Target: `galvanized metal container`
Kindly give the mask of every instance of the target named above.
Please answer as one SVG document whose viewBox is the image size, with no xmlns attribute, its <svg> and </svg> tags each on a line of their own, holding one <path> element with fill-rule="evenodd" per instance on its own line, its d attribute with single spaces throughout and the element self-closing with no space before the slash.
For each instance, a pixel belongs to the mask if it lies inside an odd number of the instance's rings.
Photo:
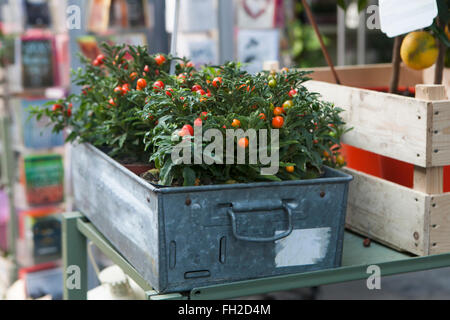
<svg viewBox="0 0 450 320">
<path fill-rule="evenodd" d="M 340 266 L 341 260 L 348 185 L 352 177 L 342 172 L 327 168 L 323 178 L 313 180 L 190 187 L 156 188 L 131 172 L 93 146 L 84 144 L 73 146 L 72 163 L 75 204 L 151 285 L 159 293 L 187 291 L 197 287 L 262 277 L 332 268 Z"/>
</svg>

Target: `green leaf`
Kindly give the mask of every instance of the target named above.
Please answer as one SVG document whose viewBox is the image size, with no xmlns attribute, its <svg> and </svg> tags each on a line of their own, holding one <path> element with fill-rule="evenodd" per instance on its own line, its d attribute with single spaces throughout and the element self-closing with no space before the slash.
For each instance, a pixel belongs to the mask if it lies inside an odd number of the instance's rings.
<svg viewBox="0 0 450 320">
<path fill-rule="evenodd" d="M 368 4 L 368 0 L 358 0 L 358 9 L 359 11 L 363 11 L 367 6 Z"/>
<path fill-rule="evenodd" d="M 119 140 L 119 147 L 122 148 L 123 148 L 123 146 L 126 140 L 128 135 L 126 133 L 122 135 Z"/>
<path fill-rule="evenodd" d="M 277 177 L 278 176 L 270 175 L 259 175 L 260 179 L 264 180 L 275 181 L 280 182 L 283 180 Z"/>
<path fill-rule="evenodd" d="M 442 25 L 447 25 L 449 21 L 450 17 L 449 10 L 448 0 L 437 0 L 438 11 L 438 15 Z"/>
<path fill-rule="evenodd" d="M 184 167 L 183 170 L 183 177 L 184 181 L 183 185 L 186 186 L 191 186 L 195 185 L 196 179 L 196 174 L 194 170 L 193 170 L 189 167 Z"/>
<path fill-rule="evenodd" d="M 368 0 L 358 0 L 357 2 L 359 12 L 360 11 L 364 10 L 367 6 L 368 4 Z M 347 1 L 345 0 L 337 0 L 337 5 L 343 9 L 346 10 L 348 9 Z"/>
<path fill-rule="evenodd" d="M 170 185 L 172 182 L 172 178 L 174 177 L 170 174 L 172 169 L 174 165 L 171 159 L 170 159 L 166 161 L 163 167 L 160 172 L 161 182 L 164 185 Z"/>
<path fill-rule="evenodd" d="M 440 41 L 445 44 L 446 47 L 450 47 L 450 42 L 446 34 L 442 28 L 438 27 L 435 20 L 430 28 L 438 37 Z"/>
<path fill-rule="evenodd" d="M 341 7 L 341 8 L 345 10 L 347 9 L 347 5 L 345 1 L 346 0 L 337 0 L 337 5 Z"/>
<path fill-rule="evenodd" d="M 67 142 L 71 142 L 75 140 L 78 135 L 78 133 L 74 131 L 72 132 L 67 136 L 66 140 Z"/>
</svg>

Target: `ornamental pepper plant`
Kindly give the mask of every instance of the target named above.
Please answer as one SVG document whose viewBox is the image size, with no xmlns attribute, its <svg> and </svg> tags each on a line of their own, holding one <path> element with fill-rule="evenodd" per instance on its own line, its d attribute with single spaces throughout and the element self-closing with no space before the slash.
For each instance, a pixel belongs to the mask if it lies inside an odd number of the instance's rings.
<svg viewBox="0 0 450 320">
<path fill-rule="evenodd" d="M 142 109 L 142 105 L 135 102 L 132 93 L 140 89 L 139 84 L 146 82 L 150 83 L 167 74 L 170 67 L 171 58 L 163 55 L 149 55 L 146 48 L 138 46 L 110 46 L 105 44 L 101 46 L 105 52 L 92 61 L 82 56 L 80 58 L 83 64 L 83 68 L 73 71 L 73 83 L 82 88 L 80 95 L 72 94 L 65 99 L 49 103 L 53 108 L 32 108 L 30 113 L 39 119 L 44 116 L 48 117 L 54 126 L 54 131 L 59 132 L 66 128 L 70 129 L 66 141 L 71 142 L 77 139 L 81 142 L 88 142 L 105 151 L 111 156 L 123 162 L 147 162 L 150 154 L 144 150 L 143 138 L 149 129 L 149 121 L 140 117 L 138 113 Z"/>
<path fill-rule="evenodd" d="M 340 114 L 342 110 L 320 99 L 318 94 L 309 92 L 302 84 L 309 79 L 306 72 L 284 69 L 280 72 L 261 72 L 257 74 L 250 74 L 243 70 L 239 64 L 232 62 L 219 66 L 207 66 L 198 70 L 188 60 L 162 55 L 149 55 L 145 47 L 104 46 L 104 54 L 93 61 L 83 60 L 85 68 L 74 72 L 74 82 L 84 88 L 80 95 L 71 95 L 67 99 L 55 102 L 52 109 L 33 108 L 33 114 L 38 117 L 49 116 L 57 132 L 69 127 L 68 141 L 78 140 L 95 145 L 119 161 L 142 161 L 151 162 L 155 168 L 143 176 L 155 184 L 170 186 L 183 186 L 262 181 L 277 181 L 315 178 L 323 174 L 323 166 L 340 167 L 345 164 L 340 152 L 340 139 L 345 130 Z M 195 140 L 199 129 L 204 133 L 211 129 L 223 136 L 223 141 L 213 141 L 227 149 L 227 133 L 239 132 L 233 139 L 234 150 L 231 155 L 216 154 L 218 149 L 207 149 L 213 140 L 204 139 L 201 143 Z M 277 171 L 272 174 L 262 174 L 262 170 L 269 165 L 258 158 L 256 162 L 248 161 L 252 146 L 270 155 L 278 152 Z M 266 128 L 268 145 L 258 139 L 256 147 L 251 145 L 255 142 L 243 133 L 253 130 L 259 132 Z M 185 162 L 175 161 L 172 152 L 181 145 L 191 151 L 188 157 L 193 161 Z M 239 151 L 246 155 L 247 162 L 238 164 Z M 175 74 L 169 75 L 170 63 L 176 63 Z M 203 158 L 198 162 L 195 156 L 198 149 L 202 150 Z M 278 146 L 274 147 L 270 142 L 278 134 Z"/>
</svg>

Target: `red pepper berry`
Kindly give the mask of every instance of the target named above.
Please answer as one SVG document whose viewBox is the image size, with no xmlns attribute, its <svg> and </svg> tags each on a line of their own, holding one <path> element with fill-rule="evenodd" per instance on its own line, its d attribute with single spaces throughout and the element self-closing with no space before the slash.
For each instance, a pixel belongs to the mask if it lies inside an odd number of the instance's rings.
<svg viewBox="0 0 450 320">
<path fill-rule="evenodd" d="M 203 89 L 201 86 L 196 84 L 196 85 L 193 86 L 191 90 L 193 92 L 195 92 Z"/>
<path fill-rule="evenodd" d="M 122 87 L 122 95 L 126 95 L 129 91 L 131 91 L 130 85 L 128 84 L 124 84 Z"/>
<path fill-rule="evenodd" d="M 180 130 L 179 135 L 183 137 L 188 135 L 193 136 L 194 134 L 194 130 L 192 126 L 190 125 L 186 125 Z"/>
<path fill-rule="evenodd" d="M 138 73 L 137 72 L 133 72 L 130 74 L 130 78 L 133 80 L 134 80 L 138 77 Z"/>
<path fill-rule="evenodd" d="M 155 61 L 159 66 L 165 63 L 166 59 L 163 55 L 159 55 L 155 57 Z"/>
<path fill-rule="evenodd" d="M 145 79 L 141 78 L 137 81 L 137 90 L 141 90 L 145 88 L 147 85 L 147 81 Z"/>
<path fill-rule="evenodd" d="M 55 104 L 54 106 L 53 104 L 52 111 L 55 112 L 59 111 L 63 109 L 63 106 L 59 104 Z"/>
<path fill-rule="evenodd" d="M 291 98 L 292 98 L 298 94 L 298 91 L 294 89 L 293 89 L 288 92 L 290 93 L 288 93 Z"/>
<path fill-rule="evenodd" d="M 153 89 L 157 90 L 161 90 L 165 88 L 165 84 L 161 81 L 156 81 L 155 83 L 154 81 L 153 88 Z"/>
<path fill-rule="evenodd" d="M 203 122 L 201 118 L 197 118 L 194 122 L 194 126 L 197 127 L 201 127 Z"/>
<path fill-rule="evenodd" d="M 105 56 L 102 54 L 101 54 L 97 56 L 96 61 L 97 59 L 99 63 L 102 64 L 105 62 Z"/>
<path fill-rule="evenodd" d="M 116 106 L 116 103 L 114 99 L 112 97 L 109 101 L 109 104 L 112 106 Z"/>
<path fill-rule="evenodd" d="M 171 88 L 167 89 L 166 94 L 167 96 L 172 97 L 172 94 L 173 90 L 174 89 Z"/>
<path fill-rule="evenodd" d="M 214 78 L 212 82 L 212 85 L 217 88 L 222 84 L 223 79 L 220 77 L 216 77 L 218 78 Z"/>
</svg>

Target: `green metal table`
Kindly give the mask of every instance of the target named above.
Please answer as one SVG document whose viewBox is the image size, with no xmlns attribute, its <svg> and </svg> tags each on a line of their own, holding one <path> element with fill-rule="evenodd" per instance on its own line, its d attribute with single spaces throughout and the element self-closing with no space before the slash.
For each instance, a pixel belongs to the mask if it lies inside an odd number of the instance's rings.
<svg viewBox="0 0 450 320">
<path fill-rule="evenodd" d="M 355 280 L 366 279 L 370 276 L 367 268 L 372 265 L 378 266 L 381 271 L 381 276 L 385 276 L 446 267 L 450 266 L 450 253 L 423 257 L 417 257 L 402 253 L 373 242 L 369 247 L 363 247 L 363 238 L 349 232 L 345 233 L 342 267 L 333 269 L 250 280 L 198 288 L 194 288 L 190 291 L 170 294 L 157 294 L 133 267 L 104 237 L 81 213 L 65 213 L 63 220 L 64 299 L 85 300 L 87 297 L 87 253 L 86 249 L 87 241 L 91 241 L 109 258 L 140 286 L 145 290 L 148 300 L 189 300 L 226 299 L 306 287 L 311 287 Z M 73 266 L 77 266 L 80 278 L 79 286 L 70 290 L 66 284 L 70 282 Z"/>
</svg>

